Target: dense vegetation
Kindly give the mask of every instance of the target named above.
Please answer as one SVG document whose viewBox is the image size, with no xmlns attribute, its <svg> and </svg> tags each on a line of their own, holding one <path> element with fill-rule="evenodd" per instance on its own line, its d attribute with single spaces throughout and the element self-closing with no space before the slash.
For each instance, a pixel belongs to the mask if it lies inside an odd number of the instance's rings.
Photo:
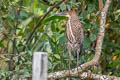
<svg viewBox="0 0 120 80">
<path fill-rule="evenodd" d="M 42 51 L 47 52 L 49 56 L 48 69 L 49 72 L 53 72 L 61 70 L 68 69 L 68 52 L 66 47 L 65 26 L 67 18 L 63 17 L 54 16 L 54 14 L 61 12 L 65 12 L 69 10 L 75 9 L 83 25 L 84 32 L 84 34 L 85 32 L 83 53 L 80 58 L 81 64 L 90 60 L 93 58 L 95 49 L 95 42 L 96 42 L 100 19 L 99 15 L 100 13 L 99 8 L 99 4 L 98 0 L 69 0 L 64 3 L 63 3 L 55 8 L 40 22 L 39 21 L 44 14 L 54 5 L 61 0 L 0 0 L 0 54 L 0 78 L 3 80 L 18 80 L 18 78 L 30 77 L 32 74 L 32 56 L 35 51 Z M 102 48 L 102 54 L 101 56 L 99 65 L 94 67 L 88 68 L 94 73 L 111 75 L 120 76 L 120 6 L 120 0 L 113 0 L 109 8 L 108 15 L 107 13 L 106 30 L 104 40 Z M 73 56 L 72 59 L 72 63 L 71 67 L 75 67 L 76 62 Z M 37 29 L 32 36 L 30 35 L 33 30 L 38 25 Z M 105 0 L 102 1 L 105 2 Z M 73 79 L 76 80 L 78 79 Z"/>
</svg>

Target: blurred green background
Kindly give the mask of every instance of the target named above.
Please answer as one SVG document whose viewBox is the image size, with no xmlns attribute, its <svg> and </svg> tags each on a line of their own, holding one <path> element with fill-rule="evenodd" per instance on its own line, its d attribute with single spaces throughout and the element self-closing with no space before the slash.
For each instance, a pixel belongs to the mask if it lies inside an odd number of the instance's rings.
<svg viewBox="0 0 120 80">
<path fill-rule="evenodd" d="M 43 15 L 53 6 L 58 2 L 62 1 L 60 0 L 0 0 L 0 54 L 0 79 L 5 80 L 17 80 L 21 78 L 26 78 L 32 76 L 32 56 L 35 51 L 38 51 L 47 52 L 49 56 L 48 59 L 48 72 L 53 72 L 68 69 L 68 53 L 66 45 L 65 28 L 67 18 L 54 16 L 54 14 L 61 12 L 65 12 L 70 10 L 75 9 L 83 26 L 85 36 L 84 39 L 84 46 L 82 55 L 80 57 L 80 62 L 81 64 L 90 60 L 94 57 L 96 38 L 98 32 L 100 19 L 99 4 L 98 0 L 68 0 L 67 2 L 63 3 L 51 11 L 40 24 L 38 29 L 37 30 L 34 34 L 31 40 L 26 44 L 26 40 L 32 31 L 34 27 L 38 24 L 38 22 Z M 112 0 L 107 16 L 107 18 L 105 27 L 105 29 L 106 27 L 104 40 L 102 48 L 102 54 L 101 56 L 99 65 L 89 68 L 93 73 L 100 74 L 112 75 L 119 76 L 120 78 L 120 6 L 120 0 Z M 76 61 L 72 55 L 72 63 L 71 68 L 75 67 L 76 63 Z M 25 50 L 23 52 L 23 46 L 25 46 Z M 73 78 L 73 80 L 78 80 L 80 79 Z M 103 0 L 104 4 L 106 0 Z M 65 79 L 60 79 L 63 80 Z"/>
</svg>

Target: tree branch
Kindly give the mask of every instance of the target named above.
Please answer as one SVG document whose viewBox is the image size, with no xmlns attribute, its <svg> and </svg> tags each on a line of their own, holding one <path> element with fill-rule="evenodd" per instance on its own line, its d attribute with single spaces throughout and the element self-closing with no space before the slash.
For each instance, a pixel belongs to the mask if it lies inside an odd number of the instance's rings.
<svg viewBox="0 0 120 80">
<path fill-rule="evenodd" d="M 50 12 L 55 8 L 62 3 L 66 1 L 67 0 L 63 0 L 59 2 L 49 9 L 40 19 L 36 25 L 33 30 L 28 37 L 26 41 L 25 45 L 28 44 L 28 43 L 37 29 L 38 29 L 41 24 L 41 23 Z M 24 51 L 26 47 L 24 45 L 22 51 Z"/>
<path fill-rule="evenodd" d="M 98 64 L 101 54 L 102 45 L 105 31 L 106 16 L 107 14 L 108 8 L 110 4 L 111 0 L 107 0 L 104 7 L 101 12 L 101 16 L 100 25 L 98 36 L 96 48 L 95 54 L 94 58 L 90 61 L 83 64 L 77 67 L 70 70 L 65 70 L 57 72 L 51 73 L 49 73 L 48 78 L 51 79 L 56 79 L 66 77 L 73 76 L 77 74 L 78 76 L 78 73 L 82 73 L 85 69 L 91 66 Z"/>
<path fill-rule="evenodd" d="M 80 76 L 80 78 L 85 79 L 87 79 L 89 77 L 89 79 L 100 80 L 120 80 L 120 77 L 113 76 L 103 75 L 96 74 L 90 73 L 90 74 L 86 72 L 83 72 Z M 78 77 L 76 76 L 78 75 L 74 76 L 72 77 Z M 88 76 L 89 74 L 90 76 Z"/>
<path fill-rule="evenodd" d="M 76 78 L 74 77 L 78 78 L 78 77 L 84 80 L 84 79 L 88 79 L 89 77 L 89 79 L 100 80 L 120 80 L 120 77 L 113 76 L 105 75 L 94 74 L 92 73 L 84 72 L 78 76 L 78 74 L 71 75 L 70 77 L 72 77 Z M 53 73 L 52 75 L 50 74 L 49 73 L 48 78 L 52 80 L 51 76 L 53 76 Z M 54 75 L 56 75 L 55 73 Z M 53 79 L 55 79 L 54 77 Z"/>
<path fill-rule="evenodd" d="M 99 10 L 101 11 L 103 8 L 103 0 L 99 0 Z"/>
</svg>

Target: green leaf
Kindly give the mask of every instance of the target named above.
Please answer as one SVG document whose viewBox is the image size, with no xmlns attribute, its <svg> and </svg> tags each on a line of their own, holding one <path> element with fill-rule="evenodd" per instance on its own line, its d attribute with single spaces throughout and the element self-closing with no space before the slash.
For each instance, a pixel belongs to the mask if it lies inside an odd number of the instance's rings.
<svg viewBox="0 0 120 80">
<path fill-rule="evenodd" d="M 58 43 L 61 44 L 65 42 L 65 38 L 64 33 L 59 36 L 57 38 Z"/>
<path fill-rule="evenodd" d="M 34 14 L 37 16 L 42 16 L 44 14 L 43 10 L 42 10 L 39 8 L 34 8 Z"/>
<path fill-rule="evenodd" d="M 89 48 L 91 43 L 91 39 L 90 41 L 86 36 L 84 39 L 84 46 L 82 47 L 87 48 Z"/>
<path fill-rule="evenodd" d="M 42 23 L 44 24 L 51 21 L 59 19 L 57 20 L 63 20 L 67 18 L 63 16 L 53 16 L 46 18 Z"/>
<path fill-rule="evenodd" d="M 21 24 L 20 24 L 17 26 L 21 29 L 23 29 L 23 27 L 26 27 L 32 20 L 33 22 L 33 17 L 35 16 L 31 16 L 25 20 L 23 20 Z"/>
<path fill-rule="evenodd" d="M 0 30 L 3 30 L 3 27 L 1 23 L 0 26 Z"/>
<path fill-rule="evenodd" d="M 30 0 L 24 0 L 23 3 L 27 6 L 33 1 Z"/>
<path fill-rule="evenodd" d="M 16 62 L 18 62 L 18 57 L 13 57 L 13 60 Z"/>
<path fill-rule="evenodd" d="M 119 9 L 115 11 L 115 14 L 120 13 L 120 9 Z"/>
<path fill-rule="evenodd" d="M 90 40 L 92 41 L 96 40 L 96 35 L 91 33 L 90 36 Z"/>
<path fill-rule="evenodd" d="M 51 48 L 53 53 L 56 53 L 56 48 L 54 47 L 54 43 L 52 39 L 47 35 L 48 41 L 49 39 L 50 48 Z"/>
<path fill-rule="evenodd" d="M 23 17 L 28 17 L 28 14 L 24 11 L 20 11 L 20 16 Z"/>
<path fill-rule="evenodd" d="M 34 0 L 32 3 L 32 7 L 35 8 L 36 8 L 38 1 L 39 0 Z"/>
<path fill-rule="evenodd" d="M 116 60 L 112 62 L 112 64 L 107 65 L 110 67 L 114 67 L 118 65 L 119 65 L 120 61 L 120 60 Z"/>
<path fill-rule="evenodd" d="M 65 4 L 61 4 L 60 7 L 60 8 L 63 12 L 65 9 Z"/>
<path fill-rule="evenodd" d="M 93 4 L 89 4 L 88 7 L 88 12 L 90 13 L 95 10 L 95 5 Z"/>
<path fill-rule="evenodd" d="M 21 68 L 18 66 L 16 66 L 15 69 L 17 71 Z"/>
<path fill-rule="evenodd" d="M 8 46 L 8 53 L 12 53 L 12 49 L 13 45 L 12 47 L 12 41 L 9 41 Z"/>
<path fill-rule="evenodd" d="M 58 59 L 60 59 L 60 55 L 56 54 L 53 55 Z"/>
<path fill-rule="evenodd" d="M 120 50 L 115 50 L 115 54 L 117 55 L 120 54 Z"/>
<path fill-rule="evenodd" d="M 42 46 L 43 46 L 46 41 L 41 41 L 43 42 L 40 41 L 36 46 L 34 51 L 39 51 Z"/>
<path fill-rule="evenodd" d="M 3 43 L 0 41 L 0 47 L 4 47 Z"/>
<path fill-rule="evenodd" d="M 81 19 L 83 19 L 84 20 L 88 14 L 88 13 L 89 12 L 85 11 L 81 13 L 80 18 Z"/>
</svg>

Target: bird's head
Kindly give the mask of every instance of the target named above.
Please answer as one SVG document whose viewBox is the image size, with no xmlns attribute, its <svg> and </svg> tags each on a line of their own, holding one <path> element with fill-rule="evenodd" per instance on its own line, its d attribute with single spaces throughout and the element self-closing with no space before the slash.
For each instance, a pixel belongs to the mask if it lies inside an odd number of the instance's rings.
<svg viewBox="0 0 120 80">
<path fill-rule="evenodd" d="M 77 16 L 75 11 L 69 11 L 67 12 L 55 14 L 55 16 L 64 16 L 68 18 L 69 19 L 73 18 L 71 17 L 76 17 Z"/>
<path fill-rule="evenodd" d="M 56 16 L 64 16 L 70 18 L 70 16 L 68 12 L 63 12 L 65 13 L 58 13 L 54 15 Z"/>
</svg>

